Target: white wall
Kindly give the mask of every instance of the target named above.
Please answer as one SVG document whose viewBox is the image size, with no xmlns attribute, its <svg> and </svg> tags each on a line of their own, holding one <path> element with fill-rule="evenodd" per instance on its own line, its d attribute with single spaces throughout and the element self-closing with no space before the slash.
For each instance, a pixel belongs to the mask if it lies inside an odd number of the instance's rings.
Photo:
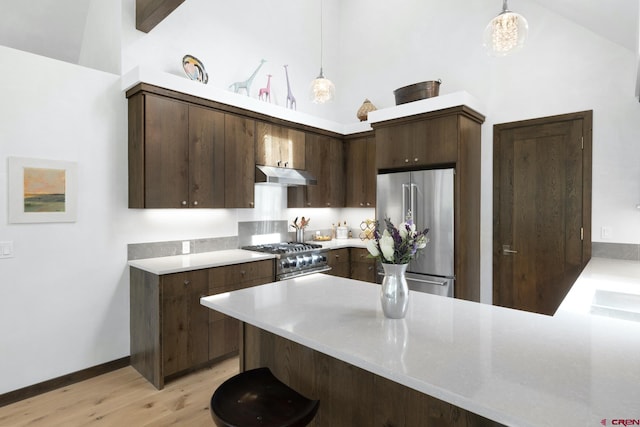
<svg viewBox="0 0 640 427">
<path fill-rule="evenodd" d="M 0 198 L 0 241 L 13 241 L 15 258 L 0 259 L 0 378 L 0 393 L 128 355 L 128 281 L 125 277 L 126 241 L 119 232 L 120 224 L 116 219 L 123 210 L 126 192 L 126 109 L 116 76 L 0 46 L 0 61 L 4 64 L 20 64 L 21 73 L 15 73 L 15 67 L 0 67 L 0 114 L 3 118 L 0 132 L 0 188 L 7 189 L 7 157 L 12 156 L 73 161 L 78 163 L 78 220 L 74 223 L 36 224 L 7 224 L 7 197 Z"/>
</svg>

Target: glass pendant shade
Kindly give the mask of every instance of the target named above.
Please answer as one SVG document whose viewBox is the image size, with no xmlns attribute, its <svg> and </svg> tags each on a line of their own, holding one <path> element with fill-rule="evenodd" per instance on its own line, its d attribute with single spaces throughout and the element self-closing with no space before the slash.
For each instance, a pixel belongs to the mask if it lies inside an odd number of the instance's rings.
<svg viewBox="0 0 640 427">
<path fill-rule="evenodd" d="M 335 86 L 329 79 L 325 78 L 321 69 L 318 77 L 311 82 L 310 93 L 310 97 L 313 103 L 320 104 L 331 101 L 335 95 Z"/>
<path fill-rule="evenodd" d="M 488 23 L 484 33 L 484 45 L 491 54 L 497 56 L 503 56 L 517 51 L 523 46 L 528 32 L 528 24 L 526 19 L 521 15 L 508 10 L 506 0 L 503 1 L 503 11 Z"/>
</svg>

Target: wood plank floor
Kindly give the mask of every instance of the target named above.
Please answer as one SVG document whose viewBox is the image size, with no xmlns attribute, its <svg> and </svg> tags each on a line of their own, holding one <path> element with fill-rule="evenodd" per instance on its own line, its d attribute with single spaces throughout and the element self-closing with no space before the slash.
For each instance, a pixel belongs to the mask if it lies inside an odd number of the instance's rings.
<svg viewBox="0 0 640 427">
<path fill-rule="evenodd" d="M 238 358 L 234 357 L 207 368 L 169 382 L 162 391 L 157 390 L 131 366 L 121 369 L 0 408 L 0 427 L 37 426 L 168 426 L 214 426 L 209 411 L 209 400 L 214 390 L 226 379 L 238 373 L 239 363 Z"/>
</svg>

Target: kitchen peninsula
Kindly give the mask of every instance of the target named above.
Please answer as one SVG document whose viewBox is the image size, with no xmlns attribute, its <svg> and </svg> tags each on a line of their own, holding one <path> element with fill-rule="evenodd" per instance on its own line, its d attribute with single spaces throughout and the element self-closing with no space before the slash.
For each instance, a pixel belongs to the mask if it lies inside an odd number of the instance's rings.
<svg viewBox="0 0 640 427">
<path fill-rule="evenodd" d="M 268 365 L 278 377 L 304 394 L 322 400 L 315 425 L 424 425 L 428 417 L 438 425 L 586 426 L 599 424 L 602 419 L 639 418 L 637 398 L 640 376 L 640 323 L 586 314 L 568 312 L 552 317 L 439 296 L 412 292 L 407 318 L 400 320 L 385 319 L 380 308 L 378 288 L 368 283 L 318 274 L 202 298 L 201 304 L 242 321 L 241 370 Z"/>
</svg>

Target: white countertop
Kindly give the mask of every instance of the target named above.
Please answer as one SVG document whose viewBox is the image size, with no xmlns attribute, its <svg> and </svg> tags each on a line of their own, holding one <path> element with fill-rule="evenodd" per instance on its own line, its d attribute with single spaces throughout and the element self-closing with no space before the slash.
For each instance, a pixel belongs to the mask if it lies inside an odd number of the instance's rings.
<svg viewBox="0 0 640 427">
<path fill-rule="evenodd" d="M 351 247 L 362 248 L 366 248 L 366 242 L 358 238 L 349 238 L 345 239 L 333 239 L 329 241 L 309 241 L 309 243 L 320 244 L 323 248 L 334 249 L 347 248 Z"/>
<path fill-rule="evenodd" d="M 135 260 L 128 261 L 129 266 L 133 267 L 158 275 L 222 266 L 276 258 L 271 254 L 261 253 L 239 249 L 233 249 L 229 250 L 224 250 L 183 255 L 161 257 Z"/>
<path fill-rule="evenodd" d="M 592 258 L 554 315 L 556 317 L 580 314 L 592 314 L 630 320 L 640 321 L 640 262 L 634 261 L 599 258 Z"/>
<path fill-rule="evenodd" d="M 193 254 L 159 257 L 134 260 L 128 261 L 128 265 L 157 275 L 167 274 L 187 271 L 255 261 L 266 259 L 274 259 L 276 255 L 240 249 L 231 249 Z M 357 247 L 366 248 L 366 242 L 359 239 L 352 238 L 350 239 L 334 239 L 330 241 L 307 241 L 310 243 L 321 244 L 323 248 L 334 249 L 353 247 Z"/>
<path fill-rule="evenodd" d="M 602 419 L 640 419 L 640 323 L 607 317 L 565 311 L 553 317 L 427 294 L 412 292 L 407 318 L 400 320 L 385 319 L 380 308 L 378 285 L 320 274 L 308 276 L 202 298 L 201 304 L 384 377 L 504 424 L 516 426 L 597 426 Z M 585 273 L 586 278 L 615 263 L 594 259 Z"/>
</svg>

